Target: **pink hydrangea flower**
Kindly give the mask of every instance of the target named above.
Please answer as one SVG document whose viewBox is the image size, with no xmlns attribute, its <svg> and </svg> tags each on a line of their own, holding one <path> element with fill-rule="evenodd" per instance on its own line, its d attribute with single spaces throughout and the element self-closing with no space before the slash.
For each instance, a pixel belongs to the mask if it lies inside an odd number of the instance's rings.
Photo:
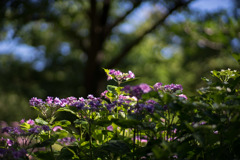
<svg viewBox="0 0 240 160">
<path fill-rule="evenodd" d="M 34 120 L 30 119 L 27 121 L 28 124 L 33 125 L 35 124 Z"/>
<path fill-rule="evenodd" d="M 183 98 L 187 100 L 188 99 L 186 95 L 182 94 L 178 95 L 178 96 Z"/>
<path fill-rule="evenodd" d="M 113 126 L 111 125 L 107 127 L 107 130 L 112 131 L 113 131 Z"/>
<path fill-rule="evenodd" d="M 58 126 L 55 126 L 52 130 L 55 132 L 59 130 L 63 130 L 62 127 Z"/>
</svg>

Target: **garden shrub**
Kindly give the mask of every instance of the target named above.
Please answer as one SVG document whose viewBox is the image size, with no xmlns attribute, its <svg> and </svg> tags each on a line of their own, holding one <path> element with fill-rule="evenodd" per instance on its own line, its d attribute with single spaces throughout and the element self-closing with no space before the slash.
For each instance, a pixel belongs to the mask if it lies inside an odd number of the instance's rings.
<svg viewBox="0 0 240 160">
<path fill-rule="evenodd" d="M 230 70 L 212 71 L 212 79 L 203 78 L 207 86 L 198 90 L 199 95 L 194 97 L 188 97 L 182 93 L 183 89 L 181 85 L 177 84 L 164 85 L 159 82 L 151 86 L 144 83 L 135 86 L 127 85 L 123 85 L 135 79 L 135 75 L 130 71 L 127 73 L 112 69 L 104 69 L 107 75 L 107 80 L 112 80 L 116 82 L 116 85 L 108 85 L 107 90 L 103 92 L 99 98 L 95 97 L 91 94 L 86 98 L 82 98 L 70 97 L 61 99 L 57 97 L 48 97 L 44 100 L 34 97 L 30 101 L 30 105 L 38 112 L 39 116 L 33 120 L 21 120 L 19 126 L 15 127 L 5 127 L 1 128 L 2 136 L 0 140 L 0 159 L 39 159 L 50 160 L 55 159 L 59 160 L 74 159 L 99 159 L 179 159 L 240 159 L 240 152 L 237 150 L 240 145 L 240 117 L 239 72 L 235 70 Z M 71 113 L 74 120 L 63 119 L 59 114 Z"/>
</svg>

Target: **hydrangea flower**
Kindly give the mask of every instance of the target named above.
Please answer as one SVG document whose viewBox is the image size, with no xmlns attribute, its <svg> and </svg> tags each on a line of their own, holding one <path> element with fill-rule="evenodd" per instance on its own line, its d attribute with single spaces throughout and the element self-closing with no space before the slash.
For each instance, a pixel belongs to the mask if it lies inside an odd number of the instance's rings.
<svg viewBox="0 0 240 160">
<path fill-rule="evenodd" d="M 20 124 L 24 123 L 25 121 L 25 119 L 21 119 L 23 120 L 20 120 Z"/>
<path fill-rule="evenodd" d="M 36 134 L 40 133 L 41 129 L 41 127 L 40 126 L 36 126 L 32 128 L 27 131 L 32 134 Z"/>
<path fill-rule="evenodd" d="M 49 105 L 53 103 L 53 101 L 54 97 L 52 97 L 48 96 L 46 100 L 45 100 L 48 105 L 49 103 Z"/>
<path fill-rule="evenodd" d="M 113 131 L 113 126 L 111 125 L 107 127 L 108 132 L 109 131 Z"/>
<path fill-rule="evenodd" d="M 108 76 L 107 80 L 111 80 L 114 79 L 118 81 L 119 82 L 131 79 L 134 79 L 135 77 L 134 73 L 132 71 L 128 71 L 128 73 L 122 73 L 121 71 L 112 69 L 109 69 Z"/>
<path fill-rule="evenodd" d="M 186 95 L 182 94 L 178 95 L 178 96 L 183 98 L 187 100 L 188 99 Z"/>
<path fill-rule="evenodd" d="M 33 125 L 35 124 L 34 120 L 30 119 L 27 121 L 28 124 Z"/>
<path fill-rule="evenodd" d="M 6 139 L 6 142 L 8 146 L 12 146 L 14 143 L 12 140 L 8 139 Z"/>
<path fill-rule="evenodd" d="M 168 85 L 165 85 L 164 88 L 165 91 L 176 92 L 178 90 L 182 91 L 183 90 L 182 85 L 178 84 L 172 84 Z"/>
<path fill-rule="evenodd" d="M 43 125 L 42 128 L 44 131 L 49 131 L 50 130 L 49 126 L 45 125 Z"/>
<path fill-rule="evenodd" d="M 71 145 L 72 143 L 76 141 L 77 140 L 73 137 L 64 137 L 66 138 L 58 139 L 58 143 L 59 141 L 63 146 L 63 144 L 67 145 Z"/>
<path fill-rule="evenodd" d="M 32 106 L 41 106 L 43 103 L 42 99 L 38 99 L 37 97 L 34 97 L 30 99 L 29 104 Z"/>
<path fill-rule="evenodd" d="M 162 83 L 158 82 L 155 84 L 154 83 L 154 87 L 153 85 L 155 91 L 156 91 L 162 88 Z"/>
<path fill-rule="evenodd" d="M 126 86 L 121 90 L 127 93 L 129 93 L 130 96 L 135 97 L 138 99 L 140 99 L 143 93 L 147 93 L 151 91 L 151 90 L 150 86 L 144 83 L 142 83 L 142 84 L 134 86 L 132 86 L 128 85 Z"/>
<path fill-rule="evenodd" d="M 108 93 L 108 90 L 106 90 L 101 93 L 101 98 L 103 98 L 107 99 L 109 98 L 105 95 Z"/>
<path fill-rule="evenodd" d="M 143 83 L 138 86 L 141 88 L 141 89 L 143 93 L 147 93 L 151 91 L 152 90 L 148 84 Z"/>
<path fill-rule="evenodd" d="M 61 126 L 55 126 L 52 130 L 55 132 L 59 130 L 63 130 Z"/>
</svg>

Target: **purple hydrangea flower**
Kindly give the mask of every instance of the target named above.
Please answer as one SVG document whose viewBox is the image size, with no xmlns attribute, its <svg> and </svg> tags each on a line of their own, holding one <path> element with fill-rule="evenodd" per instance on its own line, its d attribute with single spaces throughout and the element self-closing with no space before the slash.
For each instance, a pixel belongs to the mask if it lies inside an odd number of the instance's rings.
<svg viewBox="0 0 240 160">
<path fill-rule="evenodd" d="M 12 154 L 14 159 L 18 159 L 21 158 L 26 157 L 27 151 L 24 149 L 22 149 L 18 151 L 14 150 L 16 151 L 12 151 Z"/>
<path fill-rule="evenodd" d="M 121 71 L 112 69 L 109 69 L 108 77 L 107 80 L 110 80 L 115 79 L 120 82 L 124 80 L 127 80 L 135 78 L 135 76 L 133 72 L 129 71 L 127 72 L 129 73 L 122 73 Z"/>
<path fill-rule="evenodd" d="M 129 71 L 128 74 L 127 78 L 131 79 L 135 78 L 135 76 L 133 72 L 131 71 Z"/>
<path fill-rule="evenodd" d="M 25 121 L 25 119 L 22 119 L 20 122 L 20 124 L 24 123 Z"/>
<path fill-rule="evenodd" d="M 143 92 L 143 93 L 147 93 L 151 91 L 151 89 L 149 85 L 144 83 L 140 84 L 139 86 Z"/>
<path fill-rule="evenodd" d="M 40 126 L 35 126 L 35 127 L 28 130 L 28 132 L 32 134 L 36 134 L 40 133 L 41 129 L 40 131 Z"/>
<path fill-rule="evenodd" d="M 80 102 L 79 101 L 74 103 L 70 106 L 74 106 L 80 110 L 84 108 L 85 104 L 86 103 Z"/>
<path fill-rule="evenodd" d="M 72 96 L 67 98 L 68 101 L 68 105 L 72 105 L 73 103 L 77 101 L 77 98 Z"/>
<path fill-rule="evenodd" d="M 69 145 L 76 141 L 77 140 L 73 137 L 64 137 L 66 138 L 58 139 L 58 143 L 59 142 L 62 144 Z"/>
<path fill-rule="evenodd" d="M 13 129 L 12 127 L 11 133 L 19 135 L 21 134 L 25 134 L 23 133 L 25 132 L 18 127 L 14 127 Z"/>
<path fill-rule="evenodd" d="M 183 89 L 181 85 L 179 84 L 171 84 L 169 85 L 165 85 L 164 88 L 165 91 L 176 92 L 174 91 L 181 90 L 182 92 Z"/>
<path fill-rule="evenodd" d="M 116 105 L 113 103 L 109 103 L 111 104 L 106 104 L 106 106 L 109 112 L 113 112 L 112 111 L 115 107 Z"/>
<path fill-rule="evenodd" d="M 143 83 L 143 84 L 138 85 L 134 86 L 130 86 L 128 85 L 126 86 L 121 90 L 127 93 L 130 93 L 128 94 L 132 97 L 137 97 L 135 98 L 140 99 L 143 93 L 147 93 L 151 91 L 151 89 L 149 85 Z"/>
<path fill-rule="evenodd" d="M 61 105 L 62 102 L 61 101 L 57 96 L 54 100 L 54 104 L 57 105 Z"/>
<path fill-rule="evenodd" d="M 66 107 L 64 106 L 68 105 L 69 101 L 66 99 L 61 99 L 61 103 L 60 106 L 62 107 Z"/>
<path fill-rule="evenodd" d="M 49 131 L 50 130 L 49 126 L 45 125 L 43 125 L 42 128 L 44 131 Z"/>
<path fill-rule="evenodd" d="M 2 133 L 9 133 L 10 132 L 12 128 L 10 127 L 5 127 L 3 128 L 2 129 Z"/>
<path fill-rule="evenodd" d="M 155 91 L 156 91 L 162 88 L 162 83 L 158 82 L 155 84 L 154 83 L 154 87 L 153 85 Z"/>
<path fill-rule="evenodd" d="M 100 99 L 96 98 L 92 99 L 89 99 L 88 104 L 90 107 L 90 109 L 94 111 L 99 110 L 102 105 Z"/>
<path fill-rule="evenodd" d="M 49 105 L 53 103 L 53 97 L 48 96 L 46 100 L 45 100 L 48 105 L 49 103 Z"/>
<path fill-rule="evenodd" d="M 90 94 L 86 97 L 89 99 L 93 99 L 96 98 L 92 95 Z"/>
<path fill-rule="evenodd" d="M 107 98 L 105 99 L 109 98 L 105 95 L 108 93 L 108 90 L 105 90 L 105 91 L 101 93 L 101 97 L 103 98 Z"/>
<path fill-rule="evenodd" d="M 14 143 L 12 140 L 8 139 L 7 138 L 6 142 L 8 146 L 12 146 Z"/>
<path fill-rule="evenodd" d="M 85 102 L 85 99 L 82 97 L 80 97 L 79 100 L 81 102 Z"/>
<path fill-rule="evenodd" d="M 29 100 L 29 104 L 32 106 L 39 106 L 43 104 L 44 102 L 43 103 L 42 99 L 38 99 L 37 97 L 34 97 Z"/>
</svg>

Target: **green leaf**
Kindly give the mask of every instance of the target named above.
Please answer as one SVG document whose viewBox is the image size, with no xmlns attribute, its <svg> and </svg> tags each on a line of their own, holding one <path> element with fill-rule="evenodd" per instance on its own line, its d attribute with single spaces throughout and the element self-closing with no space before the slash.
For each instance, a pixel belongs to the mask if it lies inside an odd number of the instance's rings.
<svg viewBox="0 0 240 160">
<path fill-rule="evenodd" d="M 119 140 L 110 140 L 110 141 L 104 144 L 103 145 L 101 148 L 102 149 L 109 152 L 119 155 L 123 155 L 129 152 L 130 152 L 130 148 L 129 148 L 128 144 L 123 141 Z"/>
<path fill-rule="evenodd" d="M 119 87 L 111 85 L 107 85 L 107 90 L 112 93 L 116 95 L 117 93 L 117 88 Z"/>
<path fill-rule="evenodd" d="M 76 119 L 74 122 L 76 127 L 80 127 L 80 125 L 87 125 L 88 123 L 89 122 L 84 119 Z"/>
<path fill-rule="evenodd" d="M 77 111 L 78 111 L 76 107 L 62 107 L 64 108 L 60 108 L 56 111 L 62 111 L 69 112 L 77 116 L 78 116 Z"/>
<path fill-rule="evenodd" d="M 30 106 L 33 108 L 37 111 L 41 113 L 41 112 L 40 108 L 34 106 Z"/>
<path fill-rule="evenodd" d="M 159 97 L 158 93 L 156 91 L 152 91 L 147 93 L 146 93 L 142 95 L 142 99 L 146 101 L 147 100 L 154 98 L 158 99 Z"/>
<path fill-rule="evenodd" d="M 94 122 L 95 125 L 100 125 L 98 126 L 106 127 L 112 124 L 112 121 L 111 121 L 106 118 L 107 119 L 103 119 L 95 121 Z"/>
<path fill-rule="evenodd" d="M 55 159 L 53 153 L 51 152 L 42 151 L 41 151 L 34 152 L 34 155 L 37 155 L 35 156 L 42 160 L 51 160 Z"/>
<path fill-rule="evenodd" d="M 237 61 L 240 65 L 240 54 L 234 53 L 231 55 L 233 56 L 236 61 L 237 59 Z"/>
<path fill-rule="evenodd" d="M 39 143 L 34 144 L 32 148 L 47 147 L 52 145 L 56 142 L 59 137 L 60 136 L 53 136 L 55 137 L 51 137 L 51 138 Z"/>
<path fill-rule="evenodd" d="M 73 148 L 67 147 L 63 147 L 61 150 L 59 157 L 58 156 L 57 160 L 61 160 L 74 159 L 79 159 L 79 158 L 75 152 Z"/>
<path fill-rule="evenodd" d="M 39 117 L 35 119 L 35 122 L 38 124 L 44 125 L 48 125 L 48 122 L 47 122 L 41 118 Z"/>
<path fill-rule="evenodd" d="M 23 123 L 20 125 L 23 130 L 29 130 L 31 127 L 31 125 L 25 122 L 26 123 Z"/>
<path fill-rule="evenodd" d="M 53 125 L 53 127 L 56 126 L 66 127 L 72 124 L 71 123 L 71 122 L 67 120 L 63 120 L 59 121 L 56 121 Z"/>
<path fill-rule="evenodd" d="M 141 121 L 131 119 L 125 120 L 127 119 L 112 119 L 112 123 L 113 122 L 117 125 L 123 128 L 134 128 L 138 125 L 141 125 L 142 124 Z"/>
</svg>

